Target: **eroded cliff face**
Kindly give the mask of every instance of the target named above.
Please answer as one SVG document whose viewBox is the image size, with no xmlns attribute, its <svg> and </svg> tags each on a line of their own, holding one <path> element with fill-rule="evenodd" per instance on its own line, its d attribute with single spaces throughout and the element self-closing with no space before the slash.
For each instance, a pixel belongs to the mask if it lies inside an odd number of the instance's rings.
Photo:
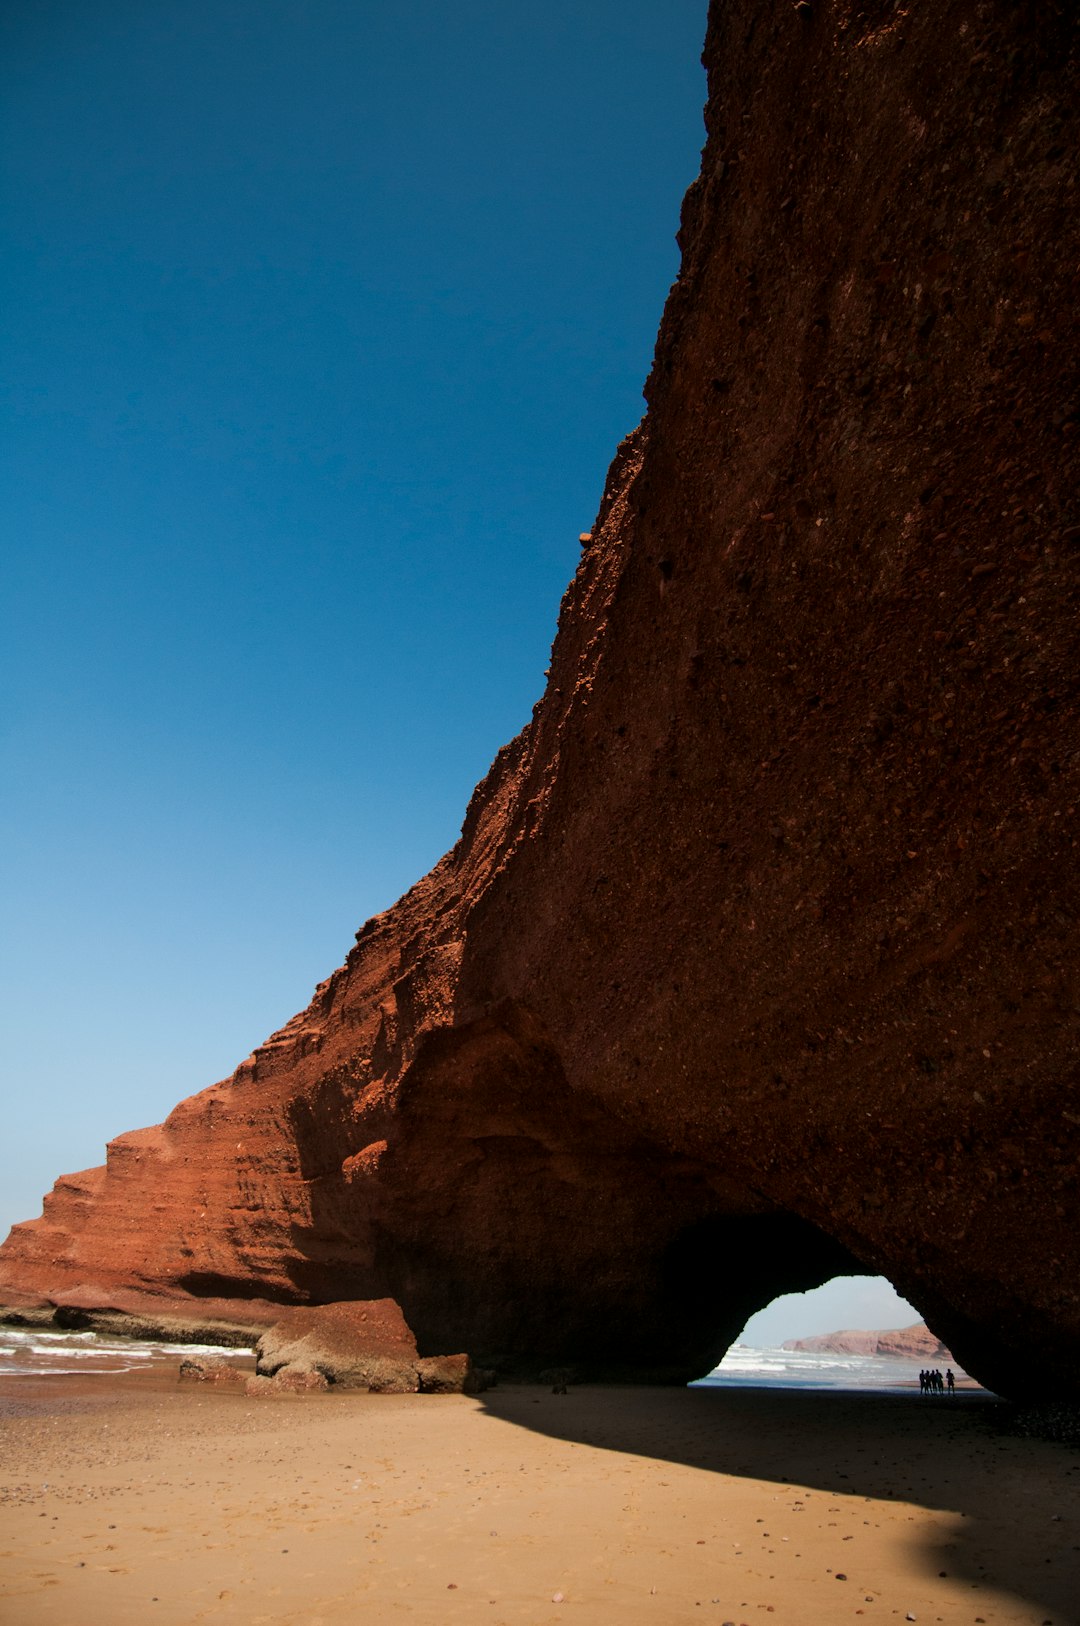
<svg viewBox="0 0 1080 1626">
<path fill-rule="evenodd" d="M 1072 6 L 1007 0 L 791 5 L 728 0 L 711 10 L 706 152 L 682 216 L 683 265 L 659 335 L 645 424 L 619 448 L 595 530 L 563 603 L 546 696 L 473 797 L 458 846 L 392 910 L 370 922 L 310 1005 L 225 1081 L 181 1104 L 161 1127 L 119 1137 L 104 1168 L 58 1181 L 41 1220 L 15 1228 L 0 1256 L 2 1294 L 118 1304 L 139 1293 L 278 1303 L 395 1297 L 426 1352 L 457 1348 L 518 1370 L 565 1360 L 594 1373 L 686 1377 L 709 1367 L 751 1313 L 776 1295 L 854 1268 L 884 1272 L 972 1373 L 995 1388 L 1080 1393 L 1080 1281 L 1078 1277 L 1077 636 L 1080 570 L 1077 157 L 1078 41 Z"/>
<path fill-rule="evenodd" d="M 782 1347 L 793 1351 L 849 1354 L 885 1357 L 939 1363 L 946 1366 L 954 1364 L 951 1353 L 922 1322 L 906 1328 L 880 1331 L 844 1330 L 785 1341 Z"/>
</svg>

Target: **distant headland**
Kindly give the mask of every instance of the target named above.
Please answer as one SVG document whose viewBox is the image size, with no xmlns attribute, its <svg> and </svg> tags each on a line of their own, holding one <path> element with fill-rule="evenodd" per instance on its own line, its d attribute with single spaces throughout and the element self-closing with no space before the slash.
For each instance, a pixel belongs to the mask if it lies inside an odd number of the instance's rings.
<svg viewBox="0 0 1080 1626">
<path fill-rule="evenodd" d="M 784 1341 L 781 1347 L 786 1350 L 815 1353 L 831 1353 L 917 1359 L 958 1364 L 944 1343 L 935 1336 L 923 1322 L 918 1322 L 906 1328 L 890 1330 L 844 1330 Z"/>
</svg>

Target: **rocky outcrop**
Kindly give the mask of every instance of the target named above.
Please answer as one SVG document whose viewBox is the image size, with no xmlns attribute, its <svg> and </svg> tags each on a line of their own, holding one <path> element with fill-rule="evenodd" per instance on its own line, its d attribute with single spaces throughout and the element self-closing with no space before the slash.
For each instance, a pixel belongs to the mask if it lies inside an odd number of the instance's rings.
<svg viewBox="0 0 1080 1626">
<path fill-rule="evenodd" d="M 916 1323 L 908 1328 L 882 1331 L 844 1330 L 784 1342 L 782 1347 L 787 1350 L 818 1353 L 835 1353 L 865 1356 L 879 1356 L 942 1362 L 957 1365 L 949 1351 L 924 1323 Z"/>
<path fill-rule="evenodd" d="M 1063 0 L 944 0 L 934 7 L 826 0 L 799 7 L 716 0 L 709 22 L 707 148 L 682 212 L 682 267 L 658 339 L 646 423 L 621 446 L 561 613 L 544 700 L 474 794 L 456 848 L 391 910 L 371 921 L 307 1007 L 223 1082 L 179 1105 L 162 1126 L 119 1137 L 102 1168 L 59 1180 L 40 1220 L 15 1228 L 0 1255 L 0 1292 L 13 1299 L 298 1304 L 394 1296 L 425 1354 L 453 1349 L 519 1373 L 566 1363 L 582 1373 L 680 1378 L 710 1370 L 756 1308 L 846 1270 L 883 1271 L 971 1372 L 996 1390 L 1080 1391 L 1077 801 L 1077 636 L 1080 576 L 1076 11 Z"/>
<path fill-rule="evenodd" d="M 258 1338 L 256 1377 L 294 1388 L 337 1386 L 377 1393 L 480 1393 L 487 1385 L 489 1375 L 474 1368 L 467 1354 L 419 1357 L 414 1335 L 394 1300 L 338 1302 L 318 1307 L 292 1309 Z"/>
<path fill-rule="evenodd" d="M 417 1342 L 393 1299 L 371 1302 L 341 1303 L 293 1311 L 261 1335 L 257 1344 L 257 1377 L 299 1377 L 317 1375 L 330 1384 L 380 1393 L 416 1393 L 419 1389 Z"/>
</svg>

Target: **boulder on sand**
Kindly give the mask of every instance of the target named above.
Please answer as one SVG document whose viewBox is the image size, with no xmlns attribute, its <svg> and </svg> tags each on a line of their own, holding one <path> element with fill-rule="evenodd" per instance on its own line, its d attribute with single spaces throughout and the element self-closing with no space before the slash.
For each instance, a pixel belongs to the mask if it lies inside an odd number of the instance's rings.
<svg viewBox="0 0 1080 1626">
<path fill-rule="evenodd" d="M 244 1391 L 249 1397 L 262 1398 L 318 1392 L 326 1392 L 330 1386 L 327 1378 L 317 1371 L 298 1368 L 284 1367 L 273 1376 L 249 1375 L 244 1381 Z"/>
<path fill-rule="evenodd" d="M 317 1307 L 294 1309 L 263 1333 L 257 1344 L 257 1377 L 284 1379 L 316 1374 L 329 1384 L 380 1393 L 432 1393 L 475 1392 L 486 1386 L 465 1353 L 420 1358 L 415 1338 L 395 1300 L 344 1301 Z"/>
<path fill-rule="evenodd" d="M 419 1388 L 417 1348 L 415 1338 L 394 1299 L 344 1301 L 317 1307 L 295 1309 L 264 1332 L 257 1343 L 257 1374 L 269 1378 L 283 1371 L 320 1373 L 331 1384 L 377 1392 L 416 1393 Z"/>
<path fill-rule="evenodd" d="M 442 1394 L 455 1393 L 478 1394 L 492 1385 L 495 1375 L 493 1371 L 474 1366 L 466 1353 L 422 1358 L 418 1363 L 418 1373 L 420 1392 L 427 1394 Z"/>
<path fill-rule="evenodd" d="M 243 1375 L 235 1364 L 219 1356 L 187 1357 L 181 1361 L 179 1367 L 179 1376 L 180 1380 L 220 1383 L 238 1381 Z"/>
</svg>

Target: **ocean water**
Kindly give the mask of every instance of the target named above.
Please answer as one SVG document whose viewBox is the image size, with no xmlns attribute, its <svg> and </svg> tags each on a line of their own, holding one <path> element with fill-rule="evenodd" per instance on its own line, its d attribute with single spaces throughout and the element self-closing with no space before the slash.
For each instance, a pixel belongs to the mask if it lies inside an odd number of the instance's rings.
<svg viewBox="0 0 1080 1626">
<path fill-rule="evenodd" d="M 115 1374 L 166 1366 L 173 1370 L 185 1356 L 214 1355 L 245 1362 L 253 1358 L 254 1349 L 231 1349 L 213 1345 L 168 1343 L 117 1338 L 89 1331 L 79 1332 L 0 1326 L 0 1377 Z M 919 1362 L 896 1358 L 788 1351 L 736 1344 L 729 1350 L 718 1368 L 694 1386 L 894 1391 L 918 1388 Z"/>
<path fill-rule="evenodd" d="M 0 1326 L 0 1377 L 112 1374 L 143 1370 L 167 1363 L 177 1365 L 185 1356 L 214 1355 L 243 1360 L 254 1355 L 253 1349 L 231 1349 L 199 1344 L 178 1344 L 117 1338 L 89 1331 L 80 1332 Z"/>
<path fill-rule="evenodd" d="M 696 1386 L 892 1391 L 911 1389 L 918 1391 L 920 1362 L 916 1360 L 819 1352 L 805 1352 L 748 1346 L 737 1343 L 729 1349 L 719 1366 Z M 958 1379 L 963 1375 L 954 1368 Z"/>
</svg>

